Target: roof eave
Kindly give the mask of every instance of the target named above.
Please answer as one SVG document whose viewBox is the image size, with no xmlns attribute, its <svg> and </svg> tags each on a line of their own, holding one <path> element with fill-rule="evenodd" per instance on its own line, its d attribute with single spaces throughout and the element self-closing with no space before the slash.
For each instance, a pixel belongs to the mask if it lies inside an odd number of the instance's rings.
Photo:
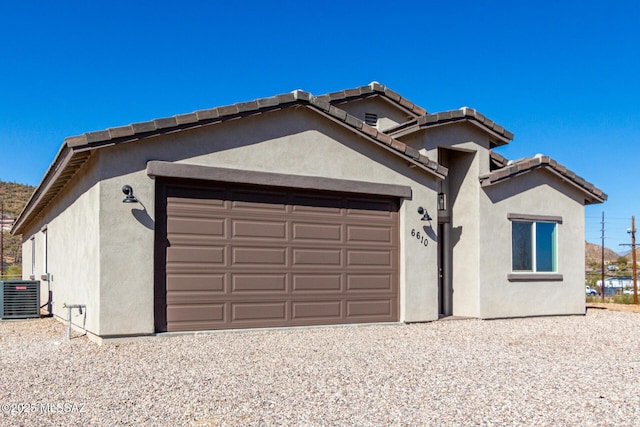
<svg viewBox="0 0 640 427">
<path fill-rule="evenodd" d="M 414 119 L 387 130 L 386 133 L 394 138 L 398 138 L 412 134 L 421 130 L 463 122 L 468 122 L 492 136 L 491 149 L 508 144 L 514 137 L 513 133 L 507 130 L 503 127 L 488 119 L 474 110 L 468 109 L 463 110 L 454 110 L 440 113 L 436 113 Z"/>
<path fill-rule="evenodd" d="M 38 186 L 34 191 L 15 221 L 10 231 L 12 235 L 21 234 L 25 226 L 35 218 L 37 213 L 43 209 L 60 193 L 67 183 L 83 165 L 91 155 L 91 152 L 78 152 L 69 148 L 66 144 L 63 144 L 56 157 Z"/>
<path fill-rule="evenodd" d="M 585 204 L 594 204 L 603 203 L 607 200 L 608 196 L 604 192 L 600 191 L 601 195 L 595 192 L 591 191 L 587 188 L 569 179 L 556 170 L 550 166 L 543 166 L 548 170 L 554 174 L 562 180 L 572 185 L 576 188 L 580 190 L 587 196 L 588 196 L 585 200 Z"/>
<path fill-rule="evenodd" d="M 569 177 L 561 173 L 552 166 L 548 164 L 542 164 L 533 167 L 517 171 L 513 173 L 504 173 L 511 165 L 493 172 L 480 176 L 479 179 L 482 187 L 487 187 L 513 179 L 539 169 L 544 169 L 550 172 L 559 178 L 564 182 L 572 186 L 577 189 L 585 195 L 584 204 L 587 205 L 602 203 L 606 201 L 608 197 L 605 193 L 585 181 L 585 183 L 594 188 L 594 191 L 586 186 L 580 184 Z"/>
<path fill-rule="evenodd" d="M 365 86 L 320 95 L 317 97 L 334 105 L 360 99 L 364 99 L 377 96 L 395 106 L 414 118 L 427 114 L 427 110 L 403 97 L 398 93 L 375 81 Z"/>
</svg>

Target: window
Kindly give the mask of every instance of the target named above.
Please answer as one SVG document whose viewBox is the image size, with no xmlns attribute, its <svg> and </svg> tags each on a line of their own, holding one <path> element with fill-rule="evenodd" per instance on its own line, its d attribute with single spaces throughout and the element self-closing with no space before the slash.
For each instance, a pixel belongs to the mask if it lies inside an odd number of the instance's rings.
<svg viewBox="0 0 640 427">
<path fill-rule="evenodd" d="M 557 222 L 535 221 L 512 220 L 512 271 L 537 272 L 557 272 Z"/>
</svg>

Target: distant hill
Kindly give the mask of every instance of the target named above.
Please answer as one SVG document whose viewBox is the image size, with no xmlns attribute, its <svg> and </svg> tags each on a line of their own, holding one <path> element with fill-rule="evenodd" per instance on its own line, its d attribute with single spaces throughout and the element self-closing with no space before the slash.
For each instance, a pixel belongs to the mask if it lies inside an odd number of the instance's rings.
<svg viewBox="0 0 640 427">
<path fill-rule="evenodd" d="M 586 264 L 593 263 L 593 262 L 600 263 L 602 258 L 602 247 L 599 245 L 586 242 L 585 255 Z M 605 247 L 604 252 L 605 263 L 609 262 L 613 262 L 617 261 L 620 256 L 619 254 L 610 249 Z"/>
<path fill-rule="evenodd" d="M 630 258 L 632 254 L 632 250 L 630 249 L 628 249 L 621 252 L 620 251 L 620 255 L 623 256 Z"/>
<path fill-rule="evenodd" d="M 5 182 L 0 180 L 0 203 L 3 203 L 4 207 L 5 218 L 15 218 L 22 210 L 28 200 L 35 189 L 33 186 L 11 182 Z"/>
<path fill-rule="evenodd" d="M 7 267 L 13 264 L 17 264 L 21 263 L 21 236 L 12 236 L 9 232 L 12 223 L 22 210 L 35 189 L 35 187 L 23 184 L 0 181 L 0 203 L 4 208 L 4 216 L 1 220 L 4 244 L 4 266 Z"/>
</svg>

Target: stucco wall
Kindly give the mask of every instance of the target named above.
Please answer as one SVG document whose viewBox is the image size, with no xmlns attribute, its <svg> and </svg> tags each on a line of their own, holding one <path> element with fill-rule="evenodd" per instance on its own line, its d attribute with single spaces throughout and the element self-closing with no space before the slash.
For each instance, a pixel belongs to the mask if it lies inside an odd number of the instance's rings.
<svg viewBox="0 0 640 427">
<path fill-rule="evenodd" d="M 79 326 L 85 326 L 89 332 L 96 333 L 99 329 L 99 295 L 100 283 L 98 203 L 100 187 L 97 181 L 98 171 L 97 154 L 88 163 L 71 181 L 61 194 L 55 198 L 43 217 L 28 225 L 23 234 L 23 277 L 28 280 L 31 275 L 31 238 L 36 239 L 34 276 L 37 281 L 44 275 L 45 237 L 42 229 L 46 227 L 47 256 L 48 272 L 52 280 L 41 282 L 41 305 L 46 304 L 51 290 L 51 304 L 52 314 L 62 319 L 66 319 L 67 314 L 63 304 L 86 304 L 86 309 L 81 316 L 77 310 L 73 310 L 73 323 Z"/>
<path fill-rule="evenodd" d="M 482 214 L 481 218 L 480 251 L 481 256 L 480 269 L 481 274 L 480 317 L 485 318 L 565 314 L 583 314 L 585 310 L 584 209 L 578 190 L 543 170 L 537 170 L 502 183 L 487 187 L 481 193 Z M 556 216 L 562 217 L 562 223 L 557 225 L 558 272 L 564 277 L 562 281 L 510 281 L 506 278 L 511 271 L 511 221 L 506 218 L 509 213 Z"/>
<path fill-rule="evenodd" d="M 415 168 L 409 168 L 407 162 L 304 107 L 265 114 L 203 128 L 156 137 L 148 140 L 102 149 L 100 158 L 101 184 L 100 188 L 101 298 L 100 336 L 153 333 L 153 263 L 155 182 L 145 174 L 148 160 L 159 160 L 228 168 L 393 184 L 408 185 L 413 188 L 413 199 L 403 201 L 400 211 L 401 276 L 401 321 L 437 320 L 437 245 L 433 239 L 427 247 L 410 234 L 412 229 L 421 229 L 425 226 L 416 210 L 420 205 L 435 213 L 436 199 L 436 181 L 432 176 Z M 123 204 L 121 187 L 130 184 L 141 204 Z"/>
<path fill-rule="evenodd" d="M 153 311 L 153 265 L 154 217 L 155 204 L 153 179 L 140 179 L 141 172 L 130 172 L 117 177 L 111 177 L 121 163 L 136 159 L 136 155 L 129 156 L 125 151 L 131 147 L 123 146 L 121 150 L 108 150 L 102 153 L 100 167 L 102 178 L 100 196 L 100 213 L 99 217 L 101 249 L 100 299 L 101 306 L 99 335 L 149 334 L 154 332 Z M 126 184 L 131 185 L 139 203 L 123 203 L 124 195 L 121 188 Z"/>
<path fill-rule="evenodd" d="M 438 148 L 441 147 L 472 152 L 477 152 L 478 161 L 477 165 L 478 169 L 478 174 L 483 174 L 489 172 L 490 162 L 490 135 L 477 126 L 467 121 L 462 121 L 425 129 L 422 137 L 424 152 L 429 158 L 438 161 Z M 457 166 L 452 164 L 449 168 L 454 168 Z"/>
<path fill-rule="evenodd" d="M 479 313 L 479 248 L 478 243 L 480 230 L 479 205 L 479 183 L 478 179 L 482 156 L 478 152 L 470 151 L 451 153 L 450 174 L 447 181 L 449 191 L 448 200 L 450 207 L 450 221 L 451 225 L 450 240 L 452 255 L 452 261 L 453 315 L 473 317 L 477 317 Z M 468 147 L 473 148 L 471 142 Z"/>
<path fill-rule="evenodd" d="M 481 259 L 479 242 L 480 238 L 480 185 L 478 176 L 489 171 L 489 157 L 490 135 L 471 123 L 463 121 L 425 129 L 400 139 L 448 168 L 449 173 L 442 186 L 447 198 L 447 214 L 450 224 L 449 243 L 451 247 L 451 269 L 450 273 L 452 289 L 452 313 L 457 316 L 480 317 L 480 267 Z M 446 149 L 446 158 L 440 159 L 439 147 Z"/>
</svg>

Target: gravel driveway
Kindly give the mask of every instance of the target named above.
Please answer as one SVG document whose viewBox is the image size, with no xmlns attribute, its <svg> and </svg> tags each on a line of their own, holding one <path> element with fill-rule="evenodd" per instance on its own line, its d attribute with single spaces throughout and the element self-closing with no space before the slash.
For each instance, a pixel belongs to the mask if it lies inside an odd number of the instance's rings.
<svg viewBox="0 0 640 427">
<path fill-rule="evenodd" d="M 490 425 L 609 426 L 640 425 L 640 314 L 592 310 L 585 316 L 537 318 L 486 321 L 459 320 L 407 325 L 364 326 L 218 333 L 206 335 L 148 339 L 130 343 L 98 346 L 81 336 L 66 342 L 64 325 L 52 319 L 0 322 L 0 425 L 349 425 L 421 425 L 454 426 Z"/>
</svg>

